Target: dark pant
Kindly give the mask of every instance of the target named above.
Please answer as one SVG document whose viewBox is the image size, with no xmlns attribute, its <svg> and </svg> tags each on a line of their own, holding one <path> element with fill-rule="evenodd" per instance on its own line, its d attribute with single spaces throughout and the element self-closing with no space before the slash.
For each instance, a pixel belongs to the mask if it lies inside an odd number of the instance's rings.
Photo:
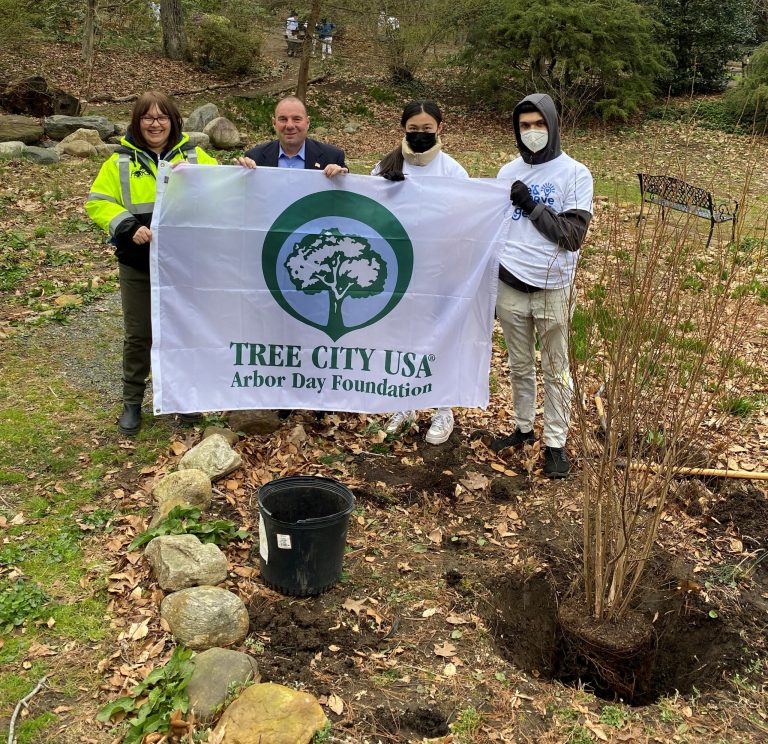
<svg viewBox="0 0 768 744">
<path fill-rule="evenodd" d="M 123 402 L 142 404 L 151 365 L 151 346 L 152 340 L 150 274 L 120 263 L 119 268 L 119 279 L 122 304 L 124 328 L 123 355 Z"/>
</svg>

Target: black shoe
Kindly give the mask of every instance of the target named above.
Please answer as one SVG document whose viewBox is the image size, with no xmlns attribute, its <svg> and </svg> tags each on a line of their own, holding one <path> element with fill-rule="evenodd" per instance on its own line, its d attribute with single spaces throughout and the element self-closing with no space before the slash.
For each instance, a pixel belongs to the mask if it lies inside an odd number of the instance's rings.
<svg viewBox="0 0 768 744">
<path fill-rule="evenodd" d="M 118 421 L 118 429 L 120 433 L 126 436 L 135 436 L 141 427 L 142 422 L 141 411 L 141 404 L 128 403 L 124 403 L 122 412 Z"/>
<path fill-rule="evenodd" d="M 543 472 L 546 477 L 554 479 L 557 478 L 566 478 L 570 472 L 571 464 L 567 454 L 564 448 L 560 448 L 545 446 L 544 451 L 544 463 Z"/>
<path fill-rule="evenodd" d="M 534 441 L 534 431 L 524 433 L 517 427 L 514 432 L 507 436 L 494 438 L 489 447 L 495 452 L 499 452 L 504 449 L 509 448 L 520 448 L 527 444 L 532 444 Z"/>
<path fill-rule="evenodd" d="M 188 425 L 194 425 L 201 422 L 203 417 L 201 413 L 183 413 L 178 415 L 181 423 Z"/>
</svg>

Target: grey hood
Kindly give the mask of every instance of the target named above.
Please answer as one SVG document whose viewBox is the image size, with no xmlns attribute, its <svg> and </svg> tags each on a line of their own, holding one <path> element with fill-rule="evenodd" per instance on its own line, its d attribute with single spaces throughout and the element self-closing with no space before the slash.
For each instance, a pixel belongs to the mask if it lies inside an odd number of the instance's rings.
<svg viewBox="0 0 768 744">
<path fill-rule="evenodd" d="M 524 161 L 530 165 L 545 163 L 556 158 L 562 153 L 560 141 L 559 123 L 557 111 L 554 103 L 549 95 L 537 93 L 526 97 L 517 104 L 513 112 L 513 126 L 517 146 Z M 523 144 L 520 135 L 519 124 L 520 106 L 524 103 L 532 104 L 541 113 L 547 124 L 548 130 L 548 142 L 545 148 L 535 154 Z"/>
</svg>

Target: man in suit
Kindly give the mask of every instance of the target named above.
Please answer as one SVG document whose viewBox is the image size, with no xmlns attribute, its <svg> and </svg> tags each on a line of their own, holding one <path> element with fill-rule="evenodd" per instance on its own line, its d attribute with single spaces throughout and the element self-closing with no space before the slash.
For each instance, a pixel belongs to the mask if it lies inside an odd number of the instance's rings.
<svg viewBox="0 0 768 744">
<path fill-rule="evenodd" d="M 277 103 L 272 121 L 279 139 L 253 147 L 245 153 L 244 157 L 234 159 L 236 163 L 251 168 L 259 166 L 321 170 L 329 177 L 348 172 L 345 162 L 343 150 L 307 137 L 310 121 L 303 102 L 295 96 L 287 96 Z"/>
</svg>

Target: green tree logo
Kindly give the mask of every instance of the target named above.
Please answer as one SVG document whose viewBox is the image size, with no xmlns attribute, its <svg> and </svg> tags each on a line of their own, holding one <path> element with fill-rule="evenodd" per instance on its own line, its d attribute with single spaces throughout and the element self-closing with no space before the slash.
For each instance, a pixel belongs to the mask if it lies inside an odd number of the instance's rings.
<svg viewBox="0 0 768 744">
<path fill-rule="evenodd" d="M 262 268 L 267 286 L 277 303 L 294 318 L 323 331 L 335 341 L 345 334 L 377 322 L 391 312 L 406 293 L 413 271 L 413 249 L 409 236 L 397 218 L 387 209 L 368 197 L 344 191 L 323 191 L 298 199 L 275 220 L 263 243 Z"/>
<path fill-rule="evenodd" d="M 295 287 L 307 294 L 325 291 L 329 293 L 329 313 L 327 327 L 335 329 L 344 327 L 340 304 L 350 295 L 360 297 L 379 294 L 384 288 L 388 270 L 381 255 L 374 251 L 367 240 L 358 236 L 344 235 L 336 228 L 322 230 L 318 235 L 308 235 L 296 244 L 285 262 L 285 266 Z"/>
</svg>

